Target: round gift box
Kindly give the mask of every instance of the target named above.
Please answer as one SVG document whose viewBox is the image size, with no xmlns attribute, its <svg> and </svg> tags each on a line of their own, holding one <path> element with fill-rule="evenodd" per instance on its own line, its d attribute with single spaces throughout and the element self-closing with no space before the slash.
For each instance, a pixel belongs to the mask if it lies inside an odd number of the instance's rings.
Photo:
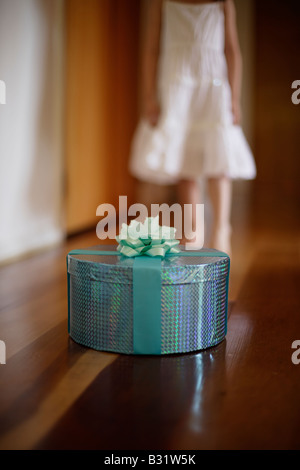
<svg viewBox="0 0 300 470">
<path fill-rule="evenodd" d="M 205 249 L 194 252 L 182 250 L 179 255 L 170 255 L 160 261 L 161 288 L 159 293 L 161 301 L 160 316 L 159 340 L 160 345 L 158 354 L 169 354 L 190 352 L 211 347 L 221 342 L 225 337 L 227 329 L 228 287 L 230 260 L 226 254 L 213 250 Z M 83 345 L 97 350 L 128 354 L 148 354 L 147 350 L 136 352 L 134 344 L 135 324 L 134 305 L 135 287 L 133 274 L 135 258 L 127 258 L 117 253 L 116 246 L 105 245 L 86 249 L 88 253 L 100 252 L 103 254 L 86 254 L 81 250 L 70 252 L 67 257 L 69 320 L 69 334 L 74 341 Z"/>
</svg>

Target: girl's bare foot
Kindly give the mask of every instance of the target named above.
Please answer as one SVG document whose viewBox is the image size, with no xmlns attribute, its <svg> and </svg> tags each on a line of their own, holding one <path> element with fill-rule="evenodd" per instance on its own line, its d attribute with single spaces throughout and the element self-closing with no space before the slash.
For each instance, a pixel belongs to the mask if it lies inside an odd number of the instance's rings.
<svg viewBox="0 0 300 470">
<path fill-rule="evenodd" d="M 210 245 L 212 249 L 213 248 L 226 253 L 230 256 L 231 256 L 231 229 L 230 225 L 223 227 L 216 230 L 215 231 L 212 237 Z"/>
</svg>

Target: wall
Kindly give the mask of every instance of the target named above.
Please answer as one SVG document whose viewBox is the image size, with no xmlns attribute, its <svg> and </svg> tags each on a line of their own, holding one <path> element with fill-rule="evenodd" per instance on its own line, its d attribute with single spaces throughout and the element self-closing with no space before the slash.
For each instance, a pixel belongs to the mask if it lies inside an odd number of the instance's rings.
<svg viewBox="0 0 300 470">
<path fill-rule="evenodd" d="M 299 157 L 300 139 L 299 125 L 300 121 L 300 105 L 293 104 L 291 99 L 292 93 L 291 85 L 293 81 L 300 79 L 300 66 L 299 55 L 300 33 L 299 23 L 300 13 L 300 2 L 296 0 L 289 0 L 282 2 L 267 0 L 261 1 L 257 0 L 255 4 L 256 24 L 256 64 L 255 85 L 256 89 L 255 100 L 255 143 L 258 171 L 257 179 L 255 183 L 256 210 L 261 212 L 261 223 L 276 230 L 284 230 L 286 225 L 296 223 L 294 217 L 295 209 L 299 211 L 300 203 L 299 177 L 300 173 L 300 161 Z M 270 207 L 278 213 L 276 220 L 269 221 Z"/>
<path fill-rule="evenodd" d="M 96 207 L 102 203 L 111 203 L 118 206 L 118 195 L 127 195 L 130 201 L 133 196 L 133 181 L 128 172 L 127 167 L 132 135 L 137 121 L 137 76 L 139 41 L 139 15 L 140 1 L 131 0 L 130 4 L 121 0 L 66 0 L 66 187 L 66 206 L 67 232 L 71 233 L 96 226 Z"/>
<path fill-rule="evenodd" d="M 64 234 L 62 219 L 62 89 L 63 74 L 62 59 L 63 43 L 63 5 L 61 0 L 25 0 L 0 0 L 0 79 L 6 83 L 6 104 L 0 104 L 0 261 L 5 261 L 9 259 L 59 242 Z"/>
</svg>

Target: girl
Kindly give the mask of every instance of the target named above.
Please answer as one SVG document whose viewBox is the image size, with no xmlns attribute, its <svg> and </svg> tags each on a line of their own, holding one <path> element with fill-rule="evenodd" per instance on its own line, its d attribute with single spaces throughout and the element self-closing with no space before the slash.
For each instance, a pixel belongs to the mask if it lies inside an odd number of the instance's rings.
<svg viewBox="0 0 300 470">
<path fill-rule="evenodd" d="M 241 121 L 240 96 L 241 88 L 242 64 L 237 32 L 233 0 L 203 2 L 199 1 L 176 1 L 150 0 L 143 66 L 143 114 L 138 126 L 133 140 L 130 167 L 132 174 L 142 181 L 159 184 L 172 184 L 177 183 L 180 203 L 193 205 L 195 218 L 195 206 L 200 199 L 198 182 L 200 178 L 206 178 L 214 215 L 212 236 L 210 245 L 214 248 L 230 253 L 231 249 L 230 242 L 231 180 L 235 178 L 251 179 L 255 177 L 256 171 L 254 160 L 240 125 Z"/>
</svg>

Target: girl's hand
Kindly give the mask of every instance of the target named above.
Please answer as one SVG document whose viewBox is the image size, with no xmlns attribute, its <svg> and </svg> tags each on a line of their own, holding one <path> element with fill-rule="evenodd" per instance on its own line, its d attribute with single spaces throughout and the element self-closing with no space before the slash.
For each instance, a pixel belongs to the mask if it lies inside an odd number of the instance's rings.
<svg viewBox="0 0 300 470">
<path fill-rule="evenodd" d="M 233 100 L 232 105 L 233 125 L 240 125 L 242 120 L 242 113 L 240 103 L 239 101 L 234 101 Z"/>
<path fill-rule="evenodd" d="M 158 122 L 160 115 L 161 111 L 160 106 L 157 99 L 152 97 L 150 98 L 145 100 L 144 109 L 144 113 L 143 113 L 145 118 L 152 127 L 156 126 Z"/>
</svg>

